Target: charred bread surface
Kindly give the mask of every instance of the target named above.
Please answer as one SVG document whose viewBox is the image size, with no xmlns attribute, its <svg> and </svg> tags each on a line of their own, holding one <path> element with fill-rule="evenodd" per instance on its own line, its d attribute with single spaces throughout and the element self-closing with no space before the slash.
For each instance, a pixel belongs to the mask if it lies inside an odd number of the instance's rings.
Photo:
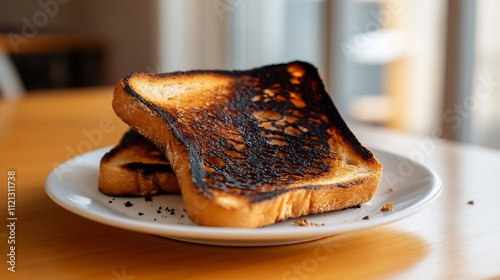
<svg viewBox="0 0 500 280">
<path fill-rule="evenodd" d="M 180 193 L 180 189 L 178 185 L 176 177 L 170 164 L 161 151 L 153 144 L 143 136 L 133 130 L 129 130 L 123 136 L 118 145 L 113 148 L 103 156 L 100 163 L 99 190 L 106 195 L 117 196 L 147 196 L 165 193 Z"/>
<path fill-rule="evenodd" d="M 119 117 L 155 144 L 171 163 L 178 180 L 186 210 L 193 221 L 201 225 L 236 227 L 262 227 L 285 219 L 340 209 L 365 203 L 373 197 L 382 176 L 382 167 L 371 152 L 362 146 L 344 122 L 329 96 L 315 67 L 307 63 L 297 61 L 286 64 L 280 64 L 242 71 L 191 71 L 160 74 L 136 73 L 124 77 L 117 85 L 114 91 L 113 108 Z"/>
</svg>

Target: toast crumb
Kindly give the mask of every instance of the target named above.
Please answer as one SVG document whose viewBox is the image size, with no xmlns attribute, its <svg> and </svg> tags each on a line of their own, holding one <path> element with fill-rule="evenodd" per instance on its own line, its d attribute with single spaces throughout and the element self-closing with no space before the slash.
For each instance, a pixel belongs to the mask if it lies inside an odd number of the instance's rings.
<svg viewBox="0 0 500 280">
<path fill-rule="evenodd" d="M 474 205 L 474 201 L 472 200 L 471 200 L 467 202 L 467 204 L 472 205 Z"/>
<path fill-rule="evenodd" d="M 365 216 L 361 219 L 364 220 L 369 220 L 369 216 L 367 216 L 369 215 Z"/>
<path fill-rule="evenodd" d="M 318 227 L 319 226 L 323 226 L 326 224 L 322 223 L 309 222 L 305 219 L 299 219 L 301 220 L 294 221 L 294 224 L 301 226 L 308 226 L 310 225 Z"/>
<path fill-rule="evenodd" d="M 129 201 L 126 201 L 128 202 L 124 203 L 126 207 L 130 207 L 134 205 Z"/>
<path fill-rule="evenodd" d="M 394 206 L 393 205 L 388 203 L 389 204 L 385 204 L 381 209 L 380 207 L 380 211 L 385 212 L 389 211 L 393 211 L 394 210 Z"/>
<path fill-rule="evenodd" d="M 306 219 L 301 219 L 293 222 L 296 223 L 294 224 L 301 226 L 308 226 L 309 224 Z"/>
</svg>

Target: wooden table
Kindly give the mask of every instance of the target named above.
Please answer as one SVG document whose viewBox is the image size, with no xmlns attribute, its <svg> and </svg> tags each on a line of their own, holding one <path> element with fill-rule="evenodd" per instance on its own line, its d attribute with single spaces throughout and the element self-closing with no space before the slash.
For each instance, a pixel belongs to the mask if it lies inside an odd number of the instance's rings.
<svg viewBox="0 0 500 280">
<path fill-rule="evenodd" d="M 111 87 L 28 95 L 16 101 L 0 101 L 0 177 L 2 182 L 0 206 L 1 223 L 0 240 L 0 279 L 274 279 L 388 279 L 500 279 L 500 152 L 428 138 L 420 138 L 378 128 L 352 125 L 353 130 L 362 143 L 409 157 L 414 153 L 421 153 L 421 159 L 439 174 L 444 184 L 444 190 L 438 199 L 421 212 L 402 220 L 383 227 L 329 237 L 318 241 L 286 246 L 245 248 L 197 245 L 119 229 L 87 220 L 65 210 L 50 200 L 43 189 L 46 176 L 55 166 L 69 158 L 80 142 L 86 139 L 83 132 L 98 128 L 103 121 L 109 125 L 101 140 L 93 142 L 92 149 L 115 144 L 127 128 L 114 114 L 111 107 Z M 8 271 L 10 231 L 7 210 L 8 170 L 15 170 L 16 194 L 15 252 L 16 258 L 15 273 Z M 319 258 L 317 254 L 320 247 L 327 253 Z M 81 146 L 78 152 L 86 152 L 90 147 Z"/>
</svg>

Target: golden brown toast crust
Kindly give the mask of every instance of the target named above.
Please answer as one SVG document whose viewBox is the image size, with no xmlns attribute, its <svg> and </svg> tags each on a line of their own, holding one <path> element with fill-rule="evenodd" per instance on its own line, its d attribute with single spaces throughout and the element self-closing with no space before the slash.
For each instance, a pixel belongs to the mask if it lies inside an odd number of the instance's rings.
<svg viewBox="0 0 500 280">
<path fill-rule="evenodd" d="M 132 74 L 124 78 L 116 87 L 113 106 L 118 116 L 151 140 L 164 152 L 172 163 L 180 184 L 185 204 L 193 204 L 192 200 L 197 200 L 199 205 L 187 205 L 188 214 L 196 222 L 207 225 L 257 227 L 292 217 L 344 208 L 366 202 L 373 196 L 381 178 L 382 168 L 371 152 L 361 145 L 343 121 L 325 90 L 317 70 L 310 64 L 299 62 L 275 65 L 245 71 L 194 71 L 155 75 L 149 74 Z M 209 213 L 218 216 L 223 213 L 224 218 L 209 217 Z M 202 210 L 196 208 L 200 205 L 204 205 Z M 255 217 L 259 215 L 266 215 L 271 217 Z"/>
<path fill-rule="evenodd" d="M 106 195 L 119 196 L 147 196 L 165 193 L 180 193 L 180 189 L 175 175 L 169 162 L 158 148 L 143 136 L 133 130 L 129 130 L 123 136 L 119 144 L 112 149 L 103 156 L 100 162 L 99 190 Z"/>
</svg>

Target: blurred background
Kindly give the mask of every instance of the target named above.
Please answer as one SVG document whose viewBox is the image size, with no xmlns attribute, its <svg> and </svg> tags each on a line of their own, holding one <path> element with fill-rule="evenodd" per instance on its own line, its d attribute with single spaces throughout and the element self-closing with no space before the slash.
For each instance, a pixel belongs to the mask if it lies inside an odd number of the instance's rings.
<svg viewBox="0 0 500 280">
<path fill-rule="evenodd" d="M 27 94 L 42 94 L 46 89 L 112 86 L 123 76 L 131 72 L 163 72 L 194 69 L 243 69 L 274 63 L 302 60 L 310 62 L 318 68 L 337 107 L 349 122 L 360 122 L 406 132 L 448 139 L 500 149 L 500 63 L 500 37 L 497 32 L 500 25 L 500 0 L 278 0 L 153 0 L 149 1 L 87 0 L 41 0 L 37 1 L 0 1 L 0 95 L 5 99 Z"/>
</svg>

